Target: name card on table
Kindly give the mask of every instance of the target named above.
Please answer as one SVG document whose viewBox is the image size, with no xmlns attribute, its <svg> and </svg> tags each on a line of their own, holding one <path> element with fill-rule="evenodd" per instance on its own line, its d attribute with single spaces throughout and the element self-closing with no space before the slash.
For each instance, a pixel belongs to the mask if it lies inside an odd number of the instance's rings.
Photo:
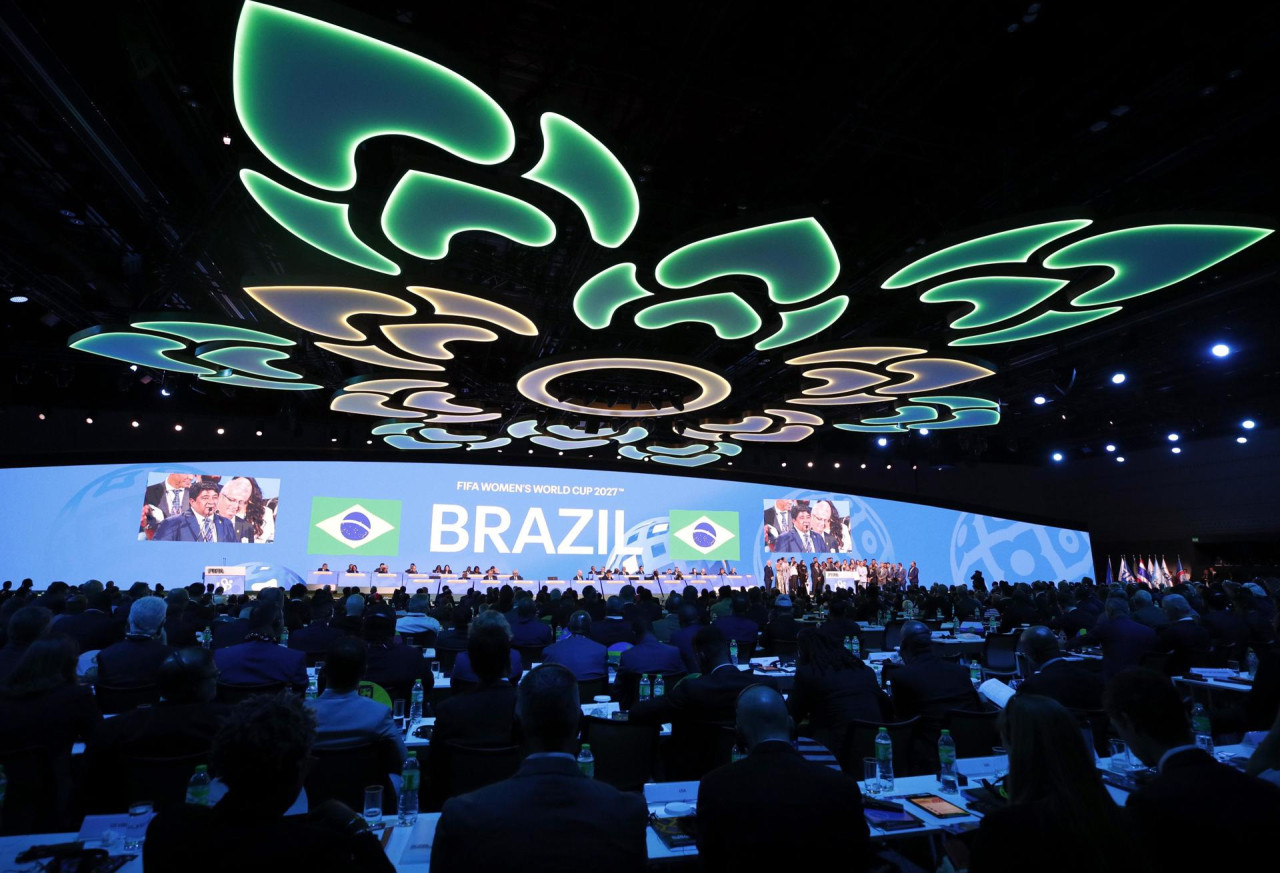
<svg viewBox="0 0 1280 873">
<path fill-rule="evenodd" d="M 420 814 L 416 823 L 413 827 L 407 842 L 399 860 L 401 865 L 418 864 L 426 864 L 430 862 L 434 837 L 440 816 L 436 814 Z"/>
</svg>

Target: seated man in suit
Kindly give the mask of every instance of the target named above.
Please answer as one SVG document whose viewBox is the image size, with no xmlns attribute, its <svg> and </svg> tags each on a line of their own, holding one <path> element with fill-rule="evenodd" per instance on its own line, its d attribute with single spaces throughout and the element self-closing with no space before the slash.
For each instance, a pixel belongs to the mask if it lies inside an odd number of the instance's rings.
<svg viewBox="0 0 1280 873">
<path fill-rule="evenodd" d="M 607 648 L 616 643 L 622 642 L 634 644 L 635 640 L 634 633 L 629 622 L 625 618 L 623 614 L 624 603 L 620 597 L 615 595 L 608 598 L 606 602 L 606 613 L 604 619 L 593 623 L 590 634 L 591 638 Z"/>
<path fill-rule="evenodd" d="M 87 740 L 85 758 L 88 789 L 84 794 L 90 803 L 100 803 L 94 811 L 113 812 L 131 800 L 117 796 L 117 790 L 125 784 L 126 757 L 181 757 L 210 751 L 215 734 L 231 707 L 214 702 L 218 675 L 212 652 L 204 648 L 192 647 L 169 651 L 158 667 L 157 678 L 161 699 L 157 705 L 137 708 L 102 721 Z"/>
<path fill-rule="evenodd" d="M 384 688 L 393 699 L 400 699 L 408 701 L 415 681 L 422 680 L 425 693 L 434 687 L 434 679 L 430 665 L 430 660 L 423 657 L 421 649 L 404 643 L 395 636 L 395 622 L 382 613 L 372 613 L 364 619 L 364 637 L 367 649 L 367 664 L 364 678 Z"/>
<path fill-rule="evenodd" d="M 656 638 L 662 643 L 671 643 L 671 638 L 680 627 L 679 612 L 683 599 L 681 595 L 673 592 L 667 599 L 664 605 L 666 614 L 653 622 L 653 631 Z"/>
<path fill-rule="evenodd" d="M 578 688 L 574 675 L 560 665 L 543 664 L 524 678 L 519 687 L 517 708 L 529 754 L 514 777 L 447 801 L 435 833 L 430 867 L 437 871 L 506 869 L 517 856 L 521 873 L 551 873 L 581 867 L 584 859 L 597 859 L 613 871 L 644 871 L 647 863 L 646 840 L 647 811 L 642 796 L 627 794 L 582 775 L 575 761 L 580 714 Z"/>
<path fill-rule="evenodd" d="M 317 737 L 315 745 L 319 748 L 344 748 L 379 739 L 389 740 L 395 747 L 398 757 L 396 772 L 408 757 L 402 733 L 393 723 L 391 708 L 358 694 L 358 687 L 365 674 L 368 661 L 366 648 L 358 639 L 346 637 L 336 642 L 326 656 L 324 669 L 325 689 L 316 699 L 307 701 L 316 718 Z"/>
<path fill-rule="evenodd" d="M 215 658 L 223 683 L 233 685 L 261 685 L 283 683 L 300 692 L 305 690 L 308 684 L 305 656 L 302 652 L 280 646 L 278 640 L 281 623 L 280 610 L 274 602 L 260 602 L 254 606 L 249 619 L 249 632 L 243 642 L 215 651 Z"/>
<path fill-rule="evenodd" d="M 847 637 L 858 636 L 861 632 L 861 628 L 857 621 L 852 618 L 852 603 L 842 590 L 838 595 L 831 600 L 828 605 L 829 616 L 820 627 L 821 631 L 841 640 Z"/>
<path fill-rule="evenodd" d="M 435 648 L 439 651 L 456 652 L 466 652 L 468 644 L 468 630 L 472 617 L 471 607 L 464 605 L 457 605 L 452 610 L 452 620 L 450 628 L 441 631 L 438 635 Z"/>
<path fill-rule="evenodd" d="M 0 650 L 0 685 L 3 685 L 8 676 L 17 665 L 31 643 L 43 636 L 48 632 L 53 616 L 49 609 L 39 606 L 23 606 L 14 612 L 9 620 L 6 643 Z"/>
<path fill-rule="evenodd" d="M 676 647 L 659 642 L 653 632 L 653 624 L 646 618 L 638 617 L 630 623 L 638 643 L 621 653 L 619 669 L 620 678 L 624 673 L 681 673 L 685 671 L 684 663 L 681 654 Z"/>
<path fill-rule="evenodd" d="M 290 632 L 288 648 L 301 651 L 311 659 L 321 660 L 334 643 L 346 636 L 342 630 L 330 624 L 333 614 L 333 602 L 327 599 L 316 599 L 309 606 L 310 620 L 299 629 Z"/>
<path fill-rule="evenodd" d="M 1164 609 L 1154 604 L 1150 592 L 1140 589 L 1134 593 L 1130 599 L 1131 617 L 1136 621 L 1158 631 L 1169 623 L 1169 619 Z"/>
<path fill-rule="evenodd" d="M 766 651 L 773 651 L 777 643 L 794 645 L 797 641 L 800 628 L 794 617 L 793 603 L 790 597 L 786 595 L 780 595 L 774 602 L 774 617 L 766 624 L 762 641 Z"/>
<path fill-rule="evenodd" d="M 672 635 L 670 641 L 680 652 L 687 671 L 696 671 L 698 668 L 693 646 L 693 640 L 696 634 L 703 626 L 700 622 L 700 613 L 695 601 L 691 601 L 686 598 L 679 609 L 678 616 L 680 627 Z"/>
<path fill-rule="evenodd" d="M 75 641 L 80 653 L 104 649 L 122 639 L 124 628 L 112 615 L 110 596 L 103 590 L 88 590 L 78 597 L 82 608 L 75 612 L 72 603 L 77 597 L 67 598 L 67 612 L 53 620 L 51 632 L 69 636 Z"/>
<path fill-rule="evenodd" d="M 792 745 L 794 726 L 779 692 L 762 685 L 743 690 L 737 701 L 736 732 L 749 751 L 745 759 L 717 768 L 702 778 L 697 796 L 697 843 L 702 869 L 717 871 L 822 869 L 838 858 L 841 869 L 856 871 L 868 870 L 869 830 L 863 815 L 862 796 L 856 781 L 836 770 L 804 759 Z M 769 821 L 769 827 L 743 828 L 744 821 Z"/>
<path fill-rule="evenodd" d="M 728 639 L 718 627 L 700 628 L 693 639 L 693 648 L 700 675 L 690 675 L 661 697 L 638 703 L 631 711 L 630 721 L 659 724 L 682 721 L 697 721 L 707 723 L 728 724 L 733 722 L 738 695 L 745 688 L 758 683 L 776 689 L 776 683 L 771 677 L 756 677 L 749 671 L 742 671 L 730 661 Z"/>
<path fill-rule="evenodd" d="M 119 687 L 151 685 L 156 683 L 159 666 L 172 650 L 162 640 L 167 607 L 162 598 L 150 596 L 131 603 L 128 620 L 129 631 L 124 640 L 99 651 L 97 682 L 104 685 Z"/>
<path fill-rule="evenodd" d="M 548 647 L 543 652 L 544 663 L 559 664 L 568 668 L 579 682 L 607 678 L 607 648 L 590 637 L 592 622 L 587 612 L 579 609 L 570 616 L 568 626 L 571 636 Z"/>
<path fill-rule="evenodd" d="M 328 801 L 305 816 L 285 816 L 301 790 L 315 736 L 314 715 L 291 694 L 252 697 L 233 708 L 216 736 L 211 755 L 211 767 L 227 787 L 227 794 L 214 806 L 183 805 L 159 811 L 148 827 L 142 859 L 146 870 L 181 870 L 193 873 L 221 873 L 246 866 L 262 870 L 322 870 L 337 873 L 392 873 L 394 868 L 361 816 L 337 801 Z"/>
<path fill-rule="evenodd" d="M 1024 630 L 1019 639 L 1018 647 L 1035 673 L 1022 681 L 1017 693 L 1036 694 L 1050 697 L 1069 709 L 1098 711 L 1102 704 L 1103 682 L 1098 674 L 1077 662 L 1068 661 L 1062 656 L 1056 636 L 1046 626 L 1036 625 Z"/>
<path fill-rule="evenodd" d="M 934 650 L 928 626 L 918 621 L 909 621 L 903 624 L 900 652 L 904 665 L 885 676 L 891 687 L 895 713 L 899 721 L 921 716 L 922 721 L 915 732 L 914 748 L 917 761 L 924 762 L 930 771 L 937 760 L 937 742 L 943 722 L 949 710 L 956 709 L 976 711 L 982 709 L 979 697 L 970 680 L 968 668 L 959 663 L 943 660 Z"/>
<path fill-rule="evenodd" d="M 1085 646 L 1098 644 L 1102 645 L 1103 663 L 1102 678 L 1106 681 L 1127 667 L 1140 665 L 1142 656 L 1157 649 L 1157 637 L 1155 631 L 1130 619 L 1129 603 L 1121 597 L 1110 597 L 1105 604 L 1105 618 L 1097 621 L 1092 630 L 1069 640 L 1068 647 L 1073 650 Z"/>
<path fill-rule="evenodd" d="M 1208 630 L 1198 622 L 1198 618 L 1184 596 L 1177 594 L 1168 594 L 1163 598 L 1161 606 L 1168 620 L 1167 624 L 1157 629 L 1157 648 L 1171 652 L 1165 668 L 1166 674 L 1171 676 L 1184 675 L 1194 666 L 1207 666 L 1211 647 L 1211 636 Z"/>
<path fill-rule="evenodd" d="M 182 514 L 165 519 L 156 529 L 154 541 L 204 542 L 238 542 L 232 523 L 216 513 L 220 486 L 209 480 L 201 480 L 190 486 L 188 508 Z"/>
<path fill-rule="evenodd" d="M 1104 697 L 1104 706 L 1118 735 L 1145 765 L 1157 767 L 1158 774 L 1129 795 L 1124 810 L 1136 827 L 1135 842 L 1148 848 L 1153 870 L 1203 870 L 1222 865 L 1223 846 L 1215 839 L 1196 839 L 1194 835 L 1219 835 L 1231 833 L 1267 834 L 1280 820 L 1280 787 L 1245 774 L 1219 762 L 1194 744 L 1187 711 L 1176 688 L 1169 679 L 1147 668 L 1129 668 L 1109 681 Z"/>
<path fill-rule="evenodd" d="M 516 619 L 511 625 L 512 645 L 518 647 L 548 646 L 554 641 L 551 626 L 538 618 L 536 605 L 531 598 L 523 597 L 518 602 L 515 609 Z"/>
<path fill-rule="evenodd" d="M 495 637 L 500 633 L 506 641 L 505 656 L 509 680 L 513 687 L 520 679 L 523 672 L 522 663 L 519 653 L 510 646 L 511 629 L 504 615 L 499 611 L 491 609 L 480 613 L 470 625 L 466 651 L 458 653 L 450 678 L 450 686 L 455 692 L 464 691 L 481 681 L 472 664 L 470 654 L 471 643 L 470 638 L 481 631 Z"/>
<path fill-rule="evenodd" d="M 759 629 L 758 624 L 747 617 L 749 602 L 747 596 L 737 592 L 730 597 L 730 614 L 719 617 L 713 622 L 713 626 L 719 628 L 727 638 L 737 641 L 741 662 L 745 663 L 750 657 L 755 648 Z"/>
<path fill-rule="evenodd" d="M 406 606 L 406 613 L 398 618 L 396 624 L 397 632 L 402 635 L 423 633 L 427 631 L 434 631 L 438 635 L 443 629 L 439 621 L 428 613 L 431 607 L 429 594 L 423 592 L 414 594 L 409 600 Z"/>
</svg>

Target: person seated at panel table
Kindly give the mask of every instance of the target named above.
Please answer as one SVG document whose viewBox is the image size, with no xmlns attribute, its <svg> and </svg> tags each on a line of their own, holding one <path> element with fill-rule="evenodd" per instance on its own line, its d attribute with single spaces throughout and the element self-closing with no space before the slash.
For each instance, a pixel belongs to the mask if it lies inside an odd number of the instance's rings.
<svg viewBox="0 0 1280 873">
<path fill-rule="evenodd" d="M 697 843 L 701 868 L 711 871 L 777 870 L 819 870 L 837 865 L 843 871 L 861 871 L 869 869 L 869 831 L 863 814 L 862 797 L 856 780 L 832 768 L 806 760 L 791 744 L 795 726 L 778 691 L 759 685 L 745 689 L 736 700 L 736 734 L 749 751 L 747 757 L 707 773 L 699 783 L 697 809 Z M 767 826 L 743 827 L 746 822 L 767 822 Z"/>
<path fill-rule="evenodd" d="M 381 562 L 378 566 L 375 571 L 376 573 L 383 574 L 390 572 L 388 566 L 385 562 Z"/>
<path fill-rule="evenodd" d="M 582 581 L 586 578 L 583 573 L 582 569 L 578 569 L 573 579 L 575 581 Z"/>
<path fill-rule="evenodd" d="M 360 571 L 355 563 L 350 563 L 346 571 L 348 573 L 359 573 Z"/>
<path fill-rule="evenodd" d="M 610 870 L 639 873 L 646 869 L 646 808 L 643 798 L 584 776 L 575 763 L 581 714 L 577 681 L 569 671 L 558 665 L 543 665 L 526 676 L 519 686 L 517 707 L 529 754 L 513 777 L 468 794 L 450 799 L 445 805 L 435 835 L 431 861 L 432 871 L 520 869 L 524 873 L 576 869 L 593 862 Z"/>
<path fill-rule="evenodd" d="M 523 580 L 523 578 L 516 569 L 513 568 L 510 575 L 510 579 L 513 581 L 519 581 Z"/>
<path fill-rule="evenodd" d="M 998 718 L 1002 745 L 1008 750 L 1009 772 L 1004 784 L 1010 798 L 1009 805 L 984 815 L 974 841 L 969 868 L 971 872 L 1025 870 L 1029 862 L 1038 870 L 1074 873 L 1085 870 L 1124 873 L 1149 869 L 1142 846 L 1179 842 L 1164 828 L 1158 841 L 1144 843 L 1137 840 L 1101 780 L 1090 748 L 1083 742 L 1077 720 L 1060 704 L 1046 696 L 1017 694 Z M 1166 869 L 1194 869 L 1175 865 Z"/>
<path fill-rule="evenodd" d="M 337 801 L 328 801 L 304 816 L 285 816 L 302 788 L 316 734 L 314 716 L 295 695 L 255 695 L 232 709 L 214 741 L 210 768 L 227 787 L 227 793 L 215 806 L 182 805 L 159 811 L 148 827 L 143 852 L 145 870 L 179 870 L 191 873 L 221 873 L 243 867 L 249 858 L 254 869 L 332 871 L 336 873 L 391 873 L 395 869 L 359 814 Z"/>
<path fill-rule="evenodd" d="M 327 563 L 322 563 L 317 572 L 331 572 L 329 567 Z"/>
<path fill-rule="evenodd" d="M 1142 783 L 1128 798 L 1124 809 L 1133 826 L 1132 840 L 1148 848 L 1153 870 L 1204 870 L 1222 866 L 1228 848 L 1223 842 L 1229 834 L 1271 834 L 1280 820 L 1280 787 L 1244 773 L 1217 761 L 1193 742 L 1188 712 L 1177 689 L 1168 678 L 1147 668 L 1129 668 L 1116 675 L 1107 685 L 1103 705 L 1118 736 L 1144 765 L 1157 768 L 1158 775 Z"/>
<path fill-rule="evenodd" d="M 484 574 L 483 579 L 486 581 L 493 581 L 499 578 L 496 568 L 490 567 Z"/>
</svg>

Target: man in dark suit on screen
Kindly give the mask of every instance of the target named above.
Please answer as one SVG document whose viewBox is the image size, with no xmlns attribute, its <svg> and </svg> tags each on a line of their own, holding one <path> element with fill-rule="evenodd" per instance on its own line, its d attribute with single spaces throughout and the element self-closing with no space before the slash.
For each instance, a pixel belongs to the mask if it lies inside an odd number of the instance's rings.
<svg viewBox="0 0 1280 873">
<path fill-rule="evenodd" d="M 187 509 L 191 483 L 196 477 L 191 473 L 169 473 L 164 480 L 147 487 L 144 494 L 143 527 L 153 529 L 168 518 L 183 514 Z"/>
<path fill-rule="evenodd" d="M 205 480 L 192 485 L 187 510 L 180 515 L 167 518 L 156 529 L 154 541 L 198 542 L 238 542 L 233 524 L 216 513 L 219 494 L 218 484 Z"/>
<path fill-rule="evenodd" d="M 797 503 L 792 506 L 791 515 L 793 529 L 779 536 L 775 543 L 774 551 L 780 553 L 825 552 L 828 548 L 824 535 L 810 529 L 811 513 L 807 503 Z"/>
<path fill-rule="evenodd" d="M 577 682 L 572 673 L 560 665 L 544 664 L 527 675 L 518 688 L 517 713 L 530 753 L 512 778 L 446 801 L 435 834 L 431 860 L 432 871 L 519 869 L 523 873 L 577 869 L 588 858 L 607 865 L 611 871 L 643 871 L 646 866 L 646 808 L 643 798 L 586 777 L 575 762 L 580 711 Z"/>
</svg>

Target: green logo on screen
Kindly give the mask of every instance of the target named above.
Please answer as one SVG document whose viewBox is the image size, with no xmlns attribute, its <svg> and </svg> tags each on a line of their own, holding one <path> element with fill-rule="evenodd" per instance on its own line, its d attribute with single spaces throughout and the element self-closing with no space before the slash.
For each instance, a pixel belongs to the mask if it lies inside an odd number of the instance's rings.
<svg viewBox="0 0 1280 873">
<path fill-rule="evenodd" d="M 722 511 L 672 510 L 669 514 L 669 529 L 668 548 L 671 559 L 698 560 L 736 560 L 740 558 L 739 518 L 737 512 Z"/>
<path fill-rule="evenodd" d="M 362 499 L 313 497 L 307 550 L 309 554 L 335 554 L 393 556 L 398 556 L 401 509 L 401 502 L 397 500 Z"/>
</svg>

